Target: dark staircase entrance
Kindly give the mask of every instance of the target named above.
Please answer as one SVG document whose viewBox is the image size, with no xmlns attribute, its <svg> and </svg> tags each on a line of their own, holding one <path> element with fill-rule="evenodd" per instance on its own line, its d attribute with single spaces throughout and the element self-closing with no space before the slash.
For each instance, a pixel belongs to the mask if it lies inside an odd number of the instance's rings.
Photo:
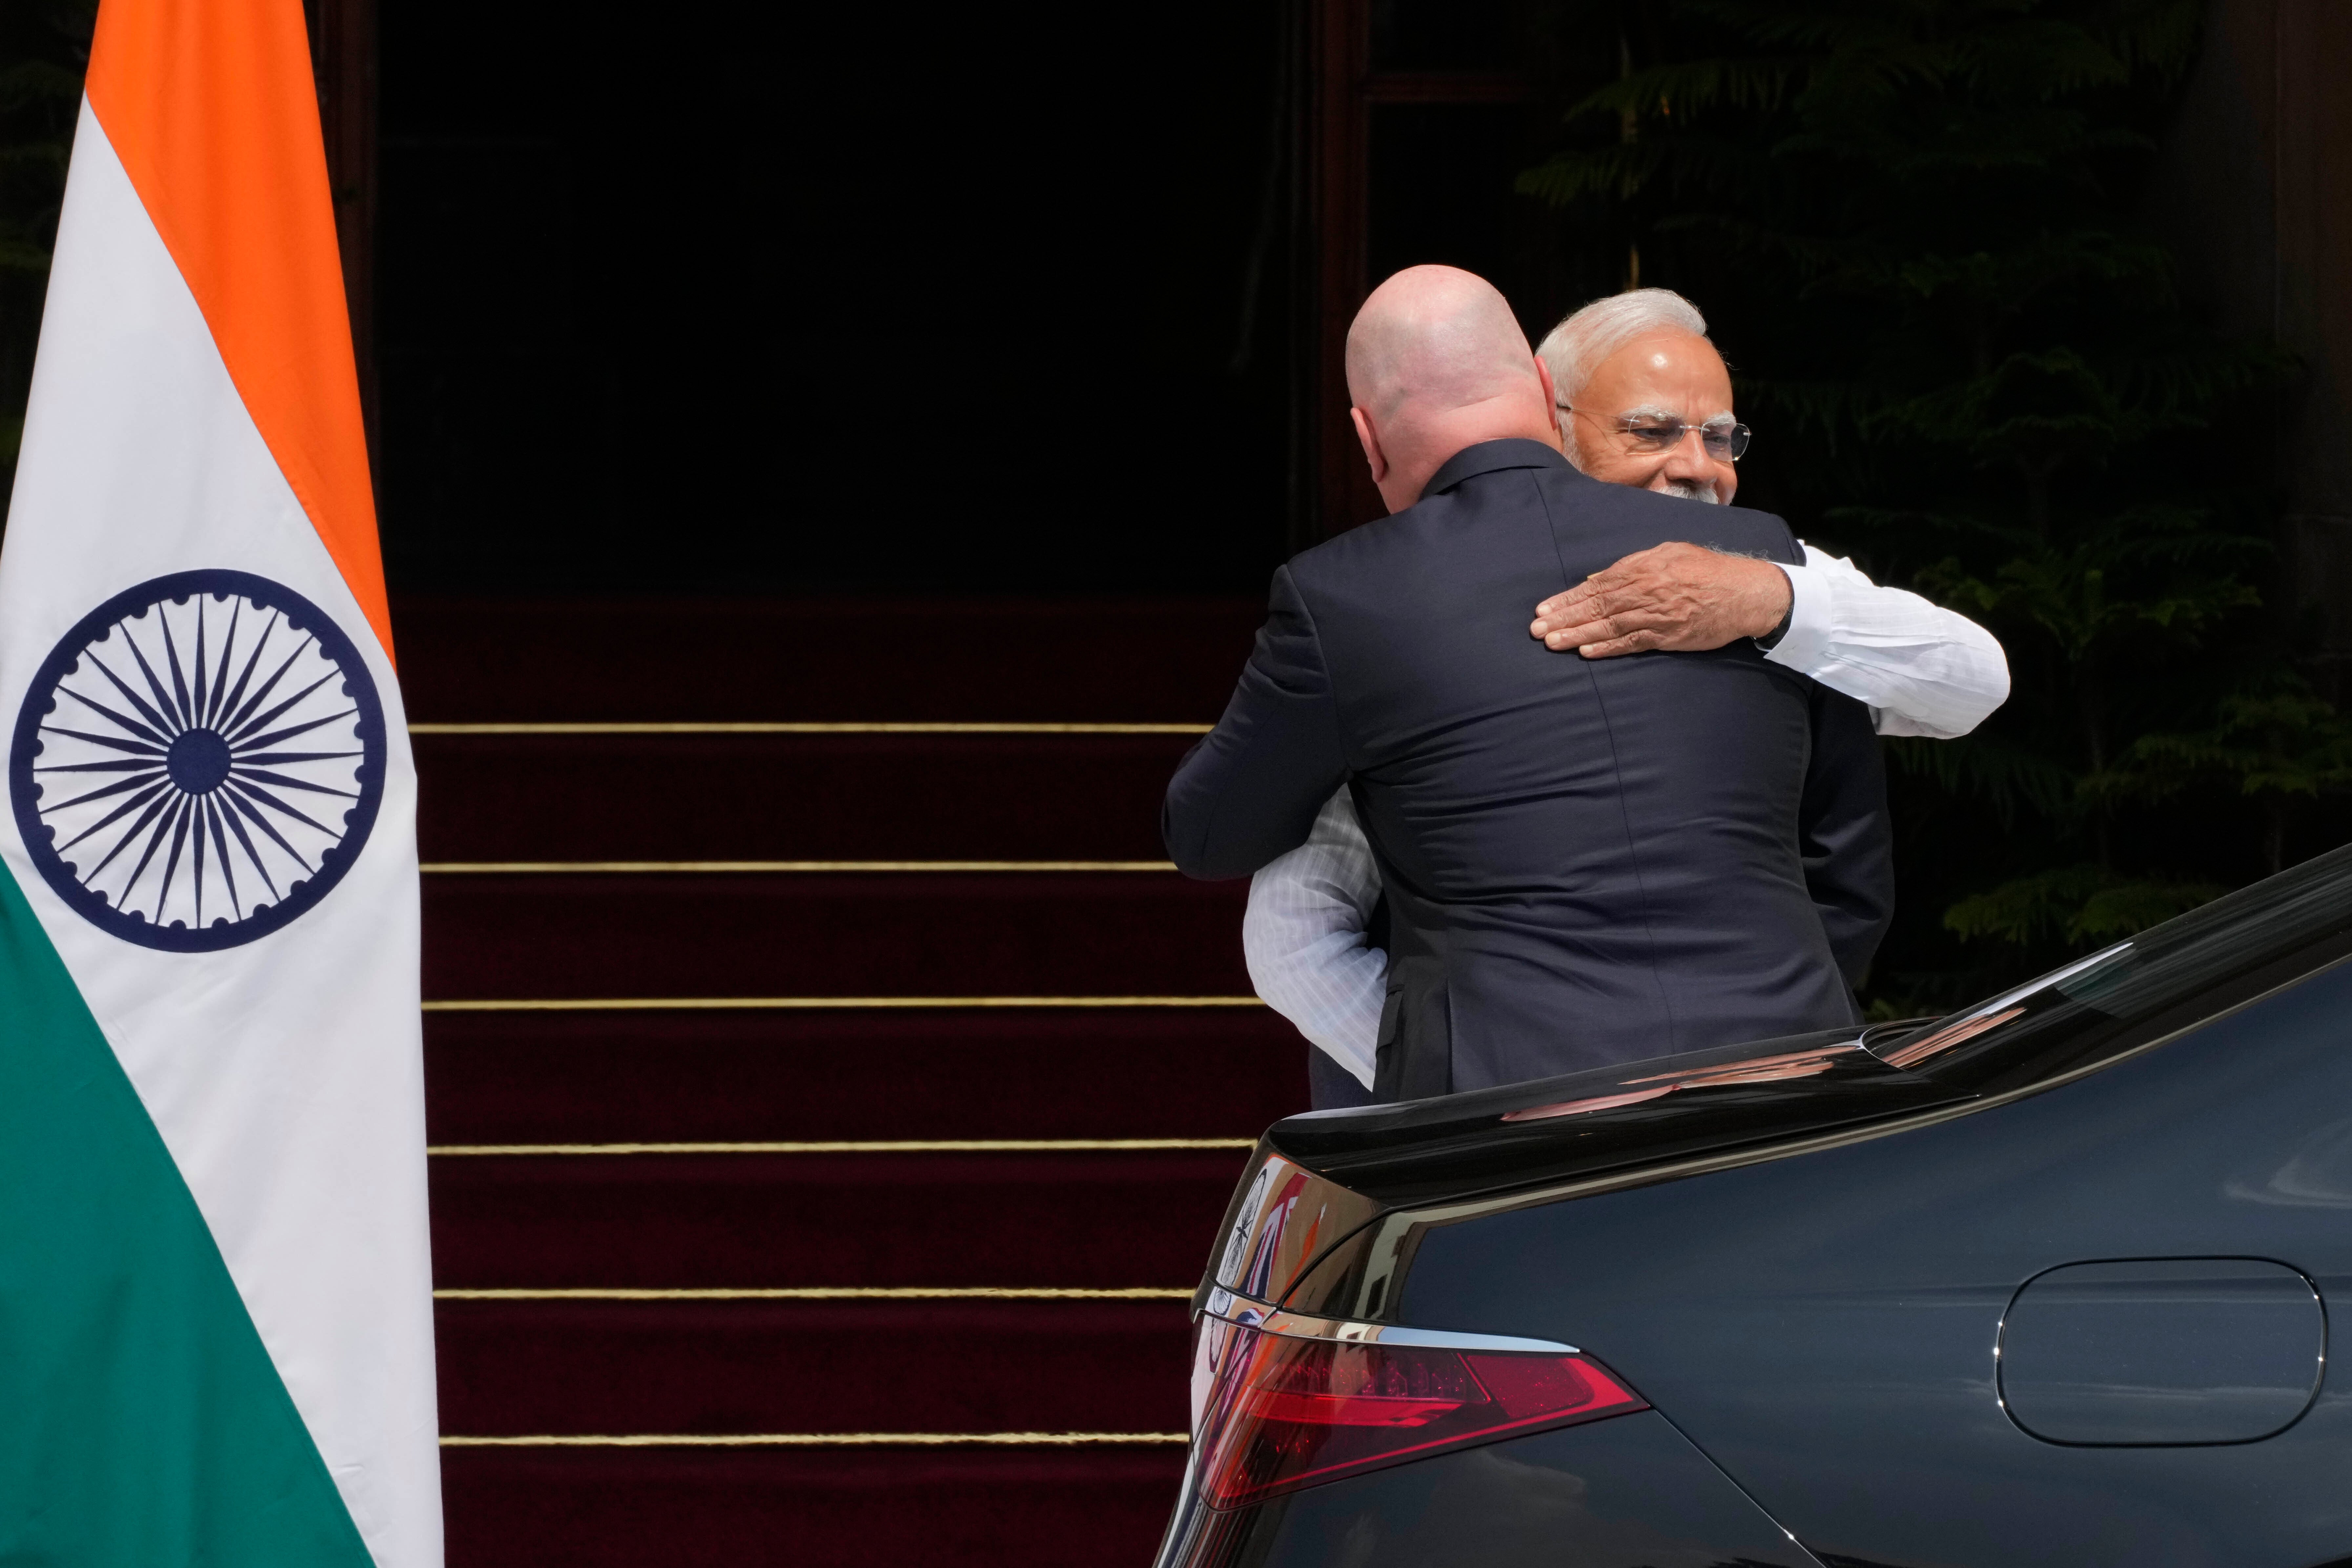
<svg viewBox="0 0 2352 1568">
<path fill-rule="evenodd" d="M 396 627 L 421 778 L 427 1055 L 445 1477 L 451 1568 L 726 1563 L 1134 1564 L 1147 1561 L 1181 1473 L 1188 1296 L 1250 1139 L 1306 1100 L 1298 1037 L 1249 996 L 1239 949 L 1240 886 L 1191 884 L 1161 865 L 1157 802 L 1171 764 L 1223 702 L 1259 613 L 1247 604 L 926 605 L 442 601 L 401 605 Z"/>
</svg>

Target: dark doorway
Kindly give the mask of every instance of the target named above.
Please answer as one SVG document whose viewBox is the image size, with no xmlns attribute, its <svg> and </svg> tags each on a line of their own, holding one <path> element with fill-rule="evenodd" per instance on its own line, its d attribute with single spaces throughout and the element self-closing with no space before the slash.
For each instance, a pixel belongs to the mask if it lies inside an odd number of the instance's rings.
<svg viewBox="0 0 2352 1568">
<path fill-rule="evenodd" d="M 1177 14 L 1066 7 L 905 17 L 874 8 L 704 9 L 677 18 L 594 1 L 557 29 L 514 0 L 409 0 L 382 16 L 373 330 L 379 475 L 389 571 L 402 591 L 1253 594 L 1284 555 L 1381 512 L 1349 430 L 1341 352 L 1347 323 L 1372 282 L 1413 261 L 1449 260 L 1495 279 L 1535 337 L 1568 309 L 1626 284 L 1627 246 L 1590 211 L 1566 220 L 1514 185 L 1560 138 L 1562 109 L 1620 70 L 1623 34 L 1588 0 L 1212 0 Z"/>
<path fill-rule="evenodd" d="M 1297 54 L 1283 5 L 1221 0 L 1171 12 L 1066 7 L 905 13 L 884 7 L 573 7 L 561 20 L 513 0 L 405 0 L 381 22 L 380 480 L 389 569 L 402 590 L 1259 591 L 1289 537 L 1294 363 L 1292 130 L 1284 88 Z"/>
<path fill-rule="evenodd" d="M 1507 295 L 1532 342 L 1572 308 L 1624 286 L 1624 242 L 1590 211 L 1566 217 L 1517 189 L 1518 178 L 1560 142 L 1564 110 L 1622 69 L 1622 24 L 1592 0 L 1314 0 L 1310 185 L 1318 249 L 1315 296 L 1317 376 L 1306 418 L 1317 477 L 1310 538 L 1327 536 L 1382 514 L 1348 418 L 1343 351 L 1347 327 L 1368 290 L 1396 269 L 1438 261 L 1480 272 Z"/>
</svg>

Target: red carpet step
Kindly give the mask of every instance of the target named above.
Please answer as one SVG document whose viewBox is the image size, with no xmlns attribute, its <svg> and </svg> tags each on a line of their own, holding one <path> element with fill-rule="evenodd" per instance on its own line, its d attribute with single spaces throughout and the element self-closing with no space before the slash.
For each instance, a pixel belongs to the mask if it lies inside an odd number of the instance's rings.
<svg viewBox="0 0 2352 1568">
<path fill-rule="evenodd" d="M 1195 1284 L 1246 1151 L 1083 1153 L 503 1156 L 436 1157 L 430 1170 L 436 1285 L 443 1287 L 1047 1286 L 1118 1288 Z"/>
<path fill-rule="evenodd" d="M 938 1010 L 831 1012 L 434 1013 L 425 1017 L 428 1135 L 434 1143 L 566 1142 L 1010 1138 L 1248 1137 L 1306 1102 L 1304 1048 L 1290 1026 L 1268 1008 Z"/>
<path fill-rule="evenodd" d="M 1187 1416 L 1188 1302 L 1180 1300 L 600 1301 L 457 1300 L 439 1303 L 440 1410 L 448 1429 L 476 1434 L 880 1432 L 1181 1432 Z"/>
<path fill-rule="evenodd" d="M 443 1468 L 451 1568 L 779 1563 L 1123 1568 L 1147 1562 L 1180 1483 L 1181 1444 L 1052 1442 L 1053 1434 L 1175 1432 L 1184 1418 L 1188 1332 L 1183 1299 L 646 1299 L 440 1300 L 444 1431 L 464 1437 L 627 1437 L 629 1446 L 446 1447 Z M 426 1016 L 428 1120 L 437 1146 L 1245 1138 L 1305 1102 L 1303 1043 L 1263 1008 L 431 1013 Z M 430 1162 L 437 1284 L 457 1289 L 1186 1289 L 1196 1279 L 1245 1152 L 1242 1151 L 438 1155 Z M 1209 722 L 1223 707 L 1261 613 L 1241 603 L 678 602 L 397 602 L 394 616 L 407 710 L 418 722 Z M 1244 887 L 1196 885 L 1168 872 L 668 873 L 429 874 L 425 903 L 425 994 L 448 1001 L 652 997 L 1246 995 L 1238 931 Z M 428 862 L 1160 860 L 1159 795 L 1190 734 L 418 734 L 422 845 Z M 1010 1446 L 924 1446 L 916 1436 L 1038 1433 Z M 730 1448 L 699 1440 L 732 1434 L 797 1441 Z"/>
<path fill-rule="evenodd" d="M 749 1568 L 752 1565 L 963 1568 L 997 1563 L 1029 1568 L 1140 1568 L 1154 1551 L 1184 1468 L 1179 1445 L 1077 1449 L 451 1449 L 445 1454 L 444 1487 L 450 1521 L 448 1568 L 514 1568 L 524 1563 L 564 1568 Z"/>
<path fill-rule="evenodd" d="M 1158 817 L 1161 791 L 1194 735 L 420 735 L 413 739 L 425 784 L 420 799 L 420 851 L 425 861 L 792 859 L 1165 859 Z"/>
<path fill-rule="evenodd" d="M 1247 883 L 1197 883 L 1170 872 L 1091 874 L 633 875 L 436 875 L 425 879 L 424 994 L 428 999 L 885 995 L 1250 994 L 1239 934 Z"/>
</svg>

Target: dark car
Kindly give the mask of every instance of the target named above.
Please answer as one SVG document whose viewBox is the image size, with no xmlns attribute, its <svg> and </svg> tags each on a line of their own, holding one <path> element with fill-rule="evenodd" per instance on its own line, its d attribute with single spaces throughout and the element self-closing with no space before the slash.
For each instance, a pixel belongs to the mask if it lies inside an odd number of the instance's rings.
<svg viewBox="0 0 2352 1568">
<path fill-rule="evenodd" d="M 1197 1298 L 1192 1457 L 1160 1568 L 1384 1568 L 1441 1563 L 1667 1568 L 1717 1564 L 2297 1568 L 2352 1559 L 2352 1382 L 2327 1370 L 2328 1305 L 2352 1301 L 2352 849 L 2291 870 L 1948 1018 L 1764 1042 L 1475 1093 L 1281 1121 L 1263 1140 Z"/>
</svg>

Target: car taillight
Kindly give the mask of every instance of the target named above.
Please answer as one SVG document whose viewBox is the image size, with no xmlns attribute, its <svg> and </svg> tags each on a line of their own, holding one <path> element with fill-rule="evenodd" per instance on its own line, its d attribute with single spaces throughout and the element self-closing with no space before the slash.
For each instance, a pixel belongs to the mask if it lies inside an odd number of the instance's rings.
<svg viewBox="0 0 2352 1568">
<path fill-rule="evenodd" d="M 1648 1404 L 1588 1357 L 1579 1354 L 1486 1352 L 1299 1337 L 1204 1321 L 1218 1331 L 1213 1383 L 1196 1435 L 1199 1483 L 1206 1503 L 1226 1510 L 1309 1485 L 1518 1434 L 1646 1409 Z"/>
</svg>

